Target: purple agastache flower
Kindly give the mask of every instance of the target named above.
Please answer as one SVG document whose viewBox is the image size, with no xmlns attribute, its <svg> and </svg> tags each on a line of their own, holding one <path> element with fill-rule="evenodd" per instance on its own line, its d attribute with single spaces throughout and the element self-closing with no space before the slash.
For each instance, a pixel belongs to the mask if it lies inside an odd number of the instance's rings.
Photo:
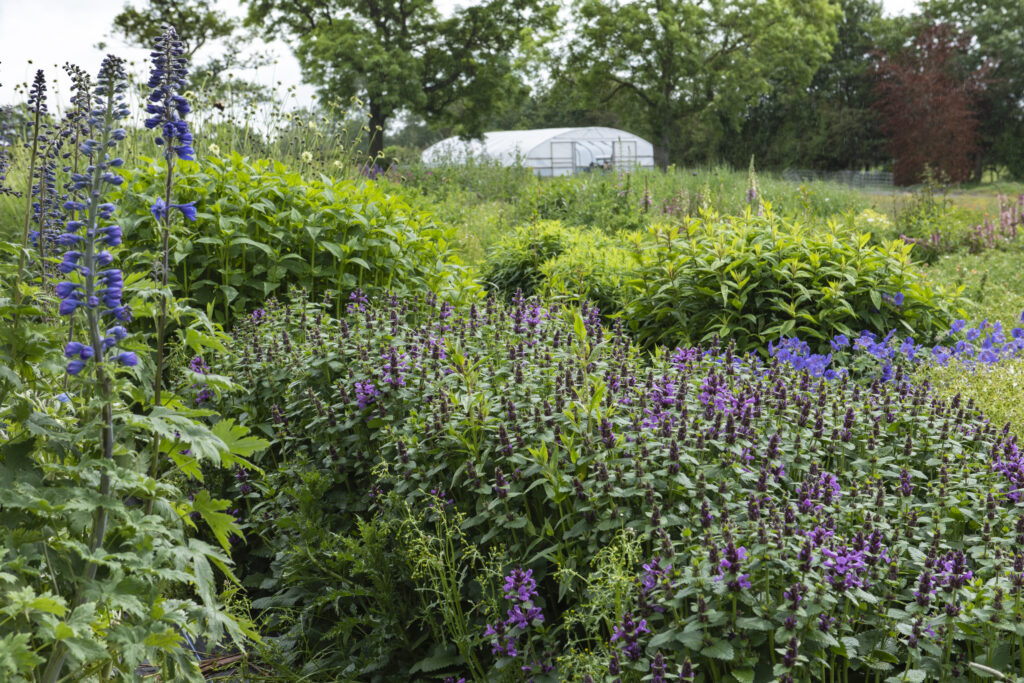
<svg viewBox="0 0 1024 683">
<path fill-rule="evenodd" d="M 634 621 L 632 613 L 626 612 L 623 616 L 621 623 L 613 628 L 611 642 L 623 641 L 620 645 L 623 653 L 630 661 L 637 661 L 642 655 L 642 650 L 638 642 L 641 634 L 650 632 L 645 619 Z"/>
<path fill-rule="evenodd" d="M 498 656 L 515 657 L 519 654 L 516 645 L 516 637 L 512 634 L 508 633 L 506 623 L 501 620 L 493 624 L 487 624 L 484 635 L 487 636 L 496 636 L 491 642 L 493 655 Z"/>
<path fill-rule="evenodd" d="M 391 347 L 384 356 L 384 361 L 382 367 L 383 383 L 395 388 L 406 385 L 405 374 L 408 364 L 408 354 Z"/>
<path fill-rule="evenodd" d="M 658 651 L 650 666 L 652 676 L 650 681 L 653 683 L 666 683 L 665 672 L 666 674 L 666 669 L 664 657 L 660 651 Z"/>
<path fill-rule="evenodd" d="M 836 622 L 836 618 L 828 615 L 824 613 L 819 615 L 818 626 L 819 630 L 825 633 L 828 633 L 832 626 Z"/>
<path fill-rule="evenodd" d="M 357 402 L 359 409 L 364 409 L 374 402 L 376 398 L 380 396 L 380 393 L 373 383 L 367 380 L 362 382 L 355 382 L 354 386 Z"/>
<path fill-rule="evenodd" d="M 641 591 L 645 596 L 651 594 L 659 589 L 670 590 L 672 585 L 669 576 L 673 566 L 669 564 L 662 567 L 660 563 L 662 558 L 659 556 L 653 559 L 648 563 L 642 565 L 643 573 L 641 580 Z"/>
<path fill-rule="evenodd" d="M 911 481 L 911 477 L 910 473 L 906 468 L 902 468 L 900 474 L 900 492 L 902 496 L 907 497 L 912 494 L 914 487 Z"/>
<path fill-rule="evenodd" d="M 519 654 L 517 642 L 518 635 L 527 631 L 532 627 L 545 621 L 542 610 L 533 603 L 537 596 L 536 583 L 532 576 L 532 570 L 517 568 L 504 578 L 504 597 L 514 603 L 507 611 L 507 619 L 486 626 L 485 636 L 497 636 L 492 642 L 492 654 L 499 656 L 515 657 Z"/>
<path fill-rule="evenodd" d="M 962 587 L 973 578 L 973 572 L 967 568 L 966 555 L 961 551 L 950 551 L 936 562 L 935 582 L 942 587 L 945 592 L 952 592 Z"/>
<path fill-rule="evenodd" d="M 357 288 L 349 294 L 349 303 L 346 308 L 347 313 L 352 314 L 356 312 L 364 312 L 366 309 L 366 304 L 368 303 L 368 299 L 360 288 Z"/>
<path fill-rule="evenodd" d="M 827 571 L 826 577 L 833 588 L 844 590 L 855 587 L 861 587 L 865 585 L 862 576 L 863 572 L 868 568 L 864 560 L 864 553 L 845 546 L 839 546 L 834 550 L 824 547 L 820 550 L 827 559 L 821 564 Z"/>
<path fill-rule="evenodd" d="M 532 570 L 528 569 L 524 570 L 520 568 L 516 568 L 509 575 L 505 577 L 505 582 L 503 588 L 505 592 L 505 597 L 510 600 L 517 599 L 522 602 L 528 601 L 537 596 L 536 587 L 536 583 L 532 576 Z"/>
</svg>

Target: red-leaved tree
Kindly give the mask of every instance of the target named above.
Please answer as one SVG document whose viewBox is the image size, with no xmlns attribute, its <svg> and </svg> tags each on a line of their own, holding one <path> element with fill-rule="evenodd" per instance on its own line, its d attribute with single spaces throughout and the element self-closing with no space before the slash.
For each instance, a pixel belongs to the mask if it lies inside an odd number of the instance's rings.
<svg viewBox="0 0 1024 683">
<path fill-rule="evenodd" d="M 970 35 L 956 33 L 949 24 L 924 25 L 909 46 L 898 52 L 879 54 L 876 66 L 878 100 L 875 105 L 883 116 L 882 130 L 888 136 L 890 149 L 894 157 L 894 182 L 898 185 L 910 185 L 922 180 L 926 165 L 952 182 L 966 181 L 972 169 L 972 156 L 977 150 L 977 119 L 974 109 L 975 102 L 984 88 L 987 65 L 967 71 L 961 58 L 969 50 Z"/>
</svg>

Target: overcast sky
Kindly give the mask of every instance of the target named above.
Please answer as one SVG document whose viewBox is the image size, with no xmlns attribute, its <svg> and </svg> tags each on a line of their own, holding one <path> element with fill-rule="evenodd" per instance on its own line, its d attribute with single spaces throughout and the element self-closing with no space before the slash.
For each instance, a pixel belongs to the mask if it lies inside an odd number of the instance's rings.
<svg viewBox="0 0 1024 683">
<path fill-rule="evenodd" d="M 60 66 L 69 60 L 95 74 L 104 53 L 94 47 L 100 40 L 107 43 L 106 51 L 115 53 L 135 63 L 130 68 L 138 73 L 145 73 L 148 51 L 128 47 L 120 40 L 110 35 L 112 20 L 126 4 L 126 0 L 0 0 L 0 105 L 24 100 L 26 96 L 15 87 L 30 81 L 36 69 L 43 68 L 49 80 L 58 79 L 56 85 L 61 100 L 66 100 L 68 85 Z M 249 75 L 250 79 L 269 84 L 281 83 L 281 91 L 291 85 L 300 84 L 301 78 L 298 65 L 285 44 L 277 42 L 269 46 L 269 52 L 276 56 L 276 64 Z M 882 0 L 887 13 L 907 13 L 916 5 L 916 0 Z M 293 102 L 297 105 L 311 104 L 313 92 L 311 87 L 299 85 Z M 218 7 L 231 15 L 242 15 L 238 0 L 218 0 Z M 458 4 L 469 4 L 472 0 L 439 0 L 439 6 L 448 7 Z M 137 6 L 145 0 L 135 0 Z"/>
</svg>

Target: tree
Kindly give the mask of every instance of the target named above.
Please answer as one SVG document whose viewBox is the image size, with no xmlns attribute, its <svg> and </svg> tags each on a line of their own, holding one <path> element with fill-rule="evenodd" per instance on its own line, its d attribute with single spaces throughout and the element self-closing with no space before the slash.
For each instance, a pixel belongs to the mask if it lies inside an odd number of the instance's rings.
<svg viewBox="0 0 1024 683">
<path fill-rule="evenodd" d="M 523 65 L 516 57 L 532 46 L 534 32 L 553 29 L 557 7 L 548 0 L 489 0 L 477 6 L 457 9 L 451 16 L 443 17 L 431 0 L 244 0 L 250 9 L 246 22 L 262 26 L 267 34 L 289 36 L 306 80 L 317 87 L 322 98 L 345 100 L 355 94 L 366 104 L 372 136 L 370 153 L 373 157 L 382 151 L 388 122 L 399 113 L 408 113 L 466 136 L 479 135 L 486 118 L 527 90 L 518 74 Z"/>
<path fill-rule="evenodd" d="M 251 40 L 253 36 L 242 36 L 241 22 L 215 9 L 213 0 L 147 0 L 144 6 L 126 5 L 114 19 L 114 32 L 122 36 L 129 44 L 150 49 L 168 26 L 173 26 L 183 44 L 187 60 L 193 65 L 188 82 L 194 87 L 216 95 L 229 91 L 243 104 L 264 101 L 270 96 L 270 88 L 229 75 L 230 70 L 256 68 L 269 62 L 265 57 L 258 55 L 243 57 L 242 50 Z M 211 58 L 204 64 L 195 64 L 195 55 L 203 47 L 221 39 L 229 43 L 220 56 Z"/>
<path fill-rule="evenodd" d="M 153 46 L 163 33 L 166 26 L 173 26 L 185 48 L 185 56 L 191 64 L 194 60 L 195 53 L 208 42 L 231 36 L 239 26 L 239 22 L 214 9 L 212 0 L 148 0 L 148 4 L 140 8 L 127 4 L 114 19 L 114 30 L 133 44 L 145 47 Z"/>
<path fill-rule="evenodd" d="M 775 84 L 771 92 L 758 98 L 744 114 L 741 134 L 730 137 L 724 157 L 738 167 L 755 154 L 760 168 L 796 167 L 829 170 L 869 168 L 889 161 L 878 113 L 874 106 L 874 63 L 878 47 L 895 39 L 899 44 L 903 41 L 902 20 L 882 17 L 882 4 L 877 0 L 839 0 L 844 15 L 838 26 L 838 37 L 829 60 L 820 66 L 807 87 L 791 84 Z"/>
<path fill-rule="evenodd" d="M 627 118 L 634 119 L 654 138 L 661 163 L 699 157 L 700 134 L 712 138 L 723 124 L 734 128 L 750 102 L 779 84 L 808 84 L 820 64 L 829 57 L 841 14 L 838 6 L 829 0 L 582 0 L 577 9 L 580 39 L 571 60 L 584 72 L 594 96 L 619 110 Z"/>
<path fill-rule="evenodd" d="M 968 52 L 972 37 L 957 32 L 949 24 L 928 24 L 922 26 L 910 45 L 899 51 L 880 55 L 876 65 L 878 104 L 884 120 L 882 130 L 888 135 L 894 158 L 894 182 L 898 185 L 909 185 L 920 181 L 928 167 L 943 174 L 950 182 L 967 181 L 972 166 L 971 158 L 977 147 L 977 118 L 973 109 L 974 101 L 984 88 L 987 66 L 971 69 L 959 58 Z"/>
<path fill-rule="evenodd" d="M 975 36 L 963 57 L 972 69 L 988 68 L 986 86 L 977 99 L 975 111 L 978 117 L 978 151 L 974 159 L 973 178 L 979 182 L 985 168 L 1007 170 L 1018 179 L 1024 179 L 1024 3 L 1020 0 L 932 0 L 924 5 L 923 12 L 931 21 L 949 23 L 957 31 Z"/>
</svg>

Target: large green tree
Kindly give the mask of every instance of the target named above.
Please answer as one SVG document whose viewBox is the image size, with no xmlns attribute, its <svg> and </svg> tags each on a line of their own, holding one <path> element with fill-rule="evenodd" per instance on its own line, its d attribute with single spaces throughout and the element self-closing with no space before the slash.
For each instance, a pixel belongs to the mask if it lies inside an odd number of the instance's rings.
<svg viewBox="0 0 1024 683">
<path fill-rule="evenodd" d="M 986 86 L 977 102 L 976 111 L 979 121 L 979 145 L 974 168 L 975 180 L 980 180 L 984 169 L 1008 170 L 1015 178 L 1024 179 L 1024 0 L 931 0 L 922 6 L 926 20 L 949 23 L 959 32 L 972 35 L 974 39 L 966 57 L 972 70 L 984 65 L 988 70 Z"/>
<path fill-rule="evenodd" d="M 902 45 L 904 20 L 883 17 L 881 1 L 877 0 L 839 0 L 844 15 L 838 26 L 838 37 L 829 60 L 820 66 L 808 86 L 800 84 L 776 84 L 772 92 L 759 97 L 744 114 L 741 134 L 730 137 L 724 146 L 725 158 L 735 165 L 745 164 L 753 153 L 760 167 L 793 167 L 829 170 L 868 168 L 887 162 L 890 156 L 885 148 L 885 137 L 879 128 L 878 112 L 873 106 L 876 96 L 874 66 L 877 49 Z"/>
<path fill-rule="evenodd" d="M 574 47 L 572 61 L 582 71 L 594 97 L 606 102 L 653 137 L 662 163 L 706 159 L 707 139 L 720 134 L 722 125 L 736 127 L 751 101 L 781 84 L 808 84 L 820 65 L 829 58 L 842 11 L 833 0 L 582 0 L 576 8 L 578 39 Z"/>
<path fill-rule="evenodd" d="M 388 122 L 403 111 L 422 118 L 429 123 L 463 135 L 480 135 L 485 120 L 497 109 L 526 93 L 521 57 L 533 51 L 534 37 L 553 28 L 557 10 L 550 0 L 490 0 L 443 15 L 431 0 L 243 0 L 249 9 L 247 22 L 260 26 L 269 35 L 285 35 L 290 39 L 306 80 L 316 86 L 324 100 L 344 100 L 357 95 L 366 107 L 373 136 L 369 153 L 374 156 L 382 150 Z"/>
<path fill-rule="evenodd" d="M 185 56 L 192 66 L 189 78 L 190 86 L 204 91 L 215 98 L 231 92 L 235 101 L 241 104 L 265 101 L 271 94 L 269 88 L 235 76 L 230 72 L 264 66 L 268 63 L 267 57 L 257 54 L 244 56 L 244 50 L 256 36 L 242 30 L 241 21 L 218 10 L 213 0 L 143 0 L 139 5 L 127 4 L 113 20 L 113 34 L 122 36 L 129 44 L 150 49 L 168 26 L 173 26 L 184 46 Z M 196 52 L 215 43 L 223 47 L 218 54 L 199 65 L 196 61 Z"/>
</svg>

